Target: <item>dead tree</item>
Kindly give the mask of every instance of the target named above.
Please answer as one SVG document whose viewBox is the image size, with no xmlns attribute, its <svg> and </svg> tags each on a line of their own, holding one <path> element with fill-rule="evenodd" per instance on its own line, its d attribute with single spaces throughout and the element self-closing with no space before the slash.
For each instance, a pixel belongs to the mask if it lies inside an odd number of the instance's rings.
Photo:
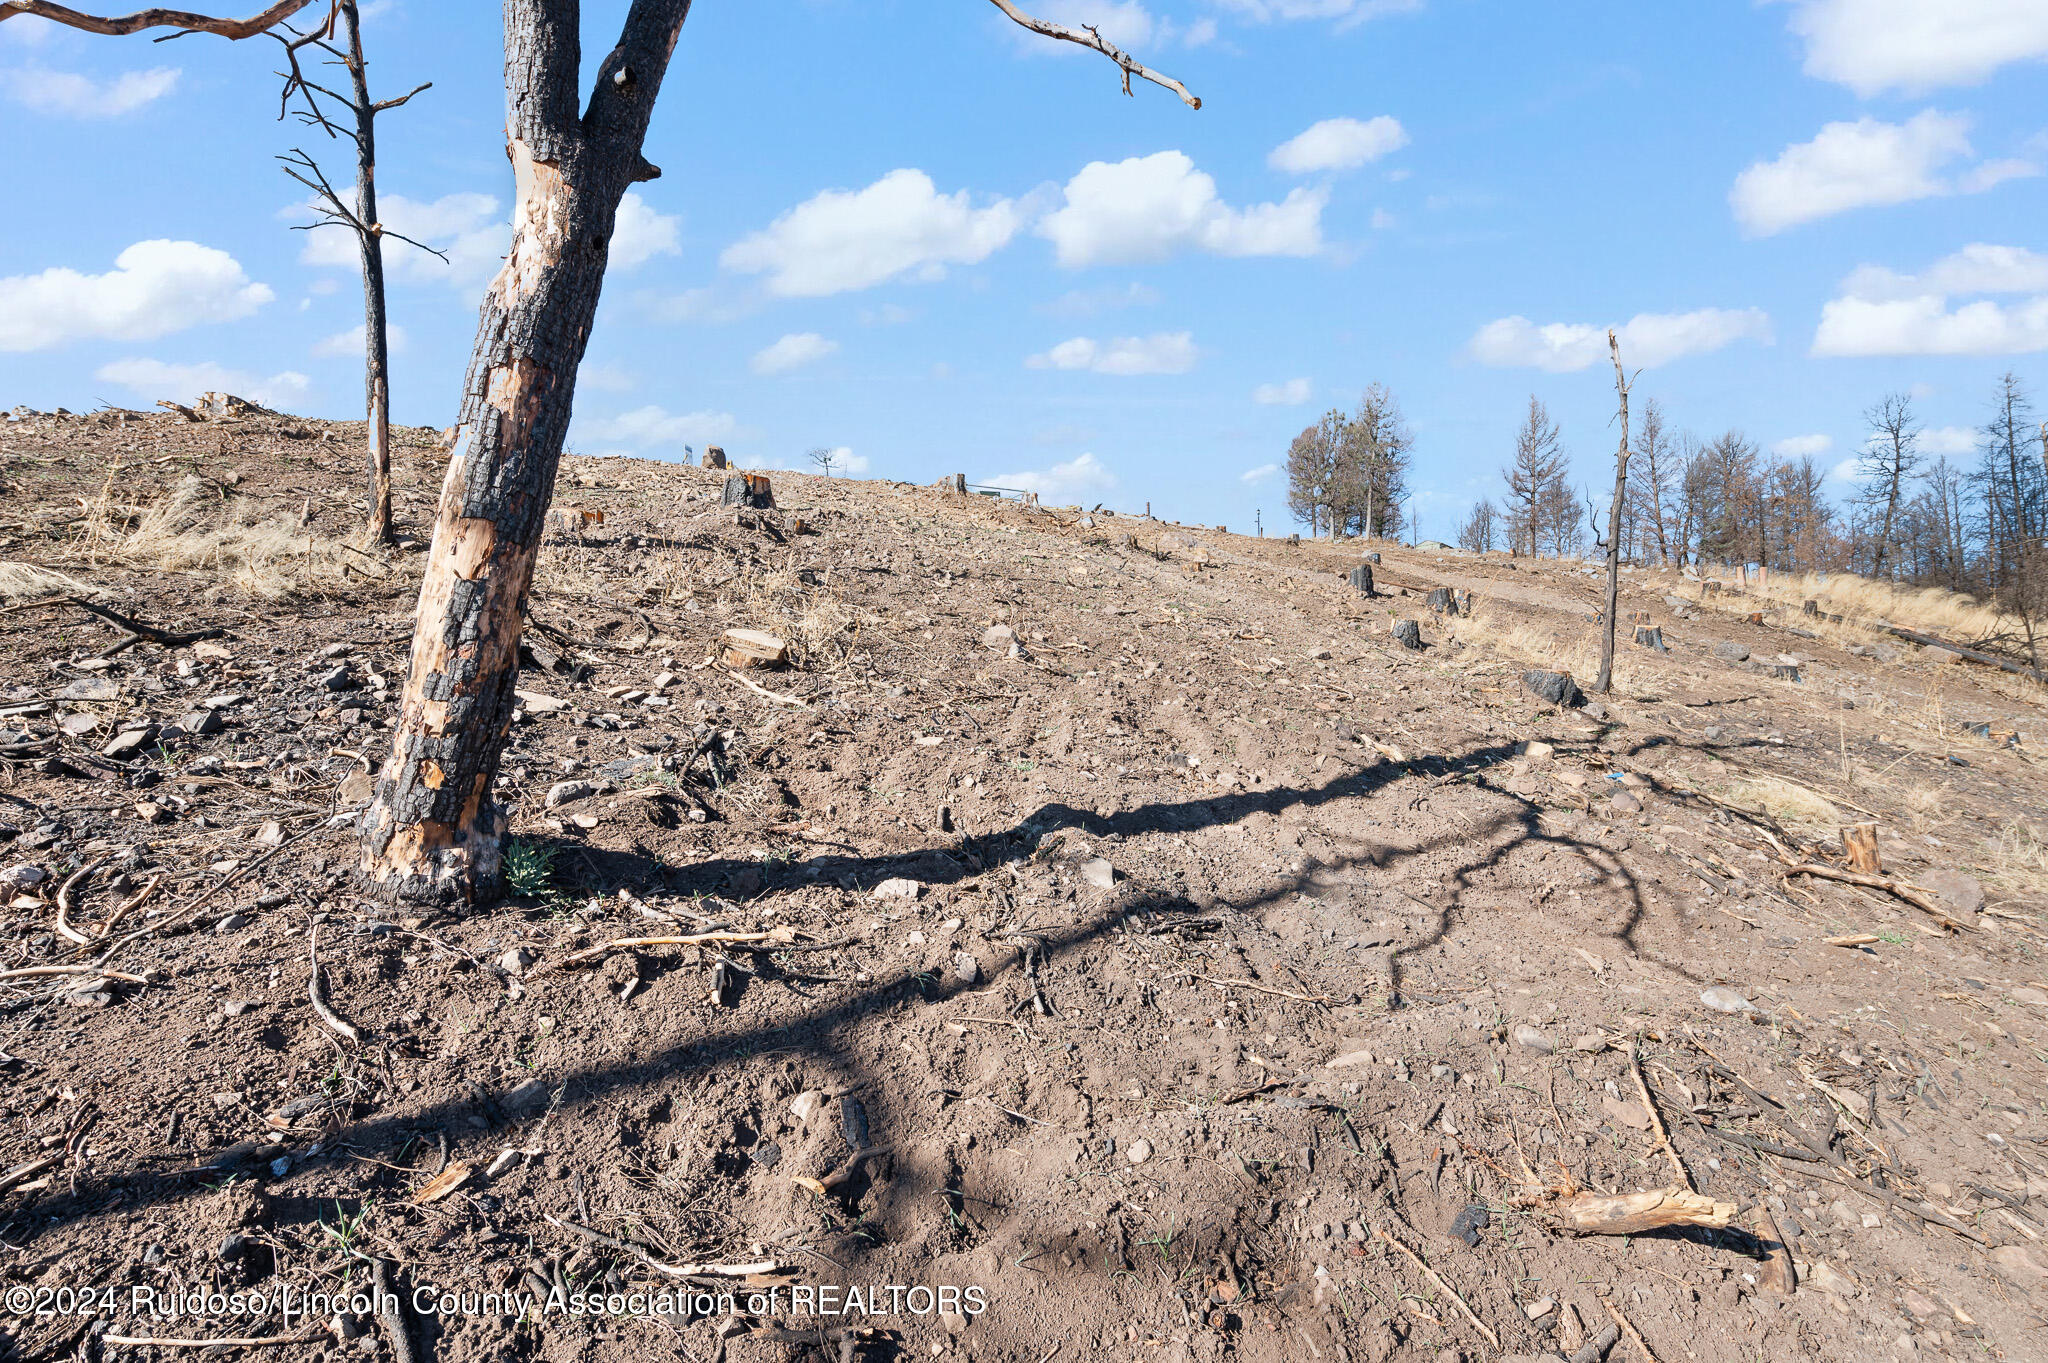
<svg viewBox="0 0 2048 1363">
<path fill-rule="evenodd" d="M 633 0 L 614 47 L 598 63 L 587 105 L 580 106 L 581 61 L 578 0 L 502 0 L 508 155 L 514 174 L 513 237 L 504 265 L 485 293 L 417 610 L 410 666 L 392 746 L 361 824 L 361 876 L 382 898 L 433 903 L 488 901 L 502 895 L 505 815 L 492 791 L 511 717 L 524 612 L 571 409 L 575 380 L 597 304 L 619 203 L 631 185 L 660 175 L 641 150 L 671 54 L 690 9 L 690 0 Z M 282 0 L 246 22 L 155 9 L 121 19 L 96 19 L 41 0 L 0 0 L 0 19 L 27 12 L 94 32 L 127 33 L 163 26 L 239 38 L 270 30 L 310 2 Z M 1201 105 L 1180 83 L 1145 67 L 1094 31 L 1035 19 L 1007 0 L 992 0 L 1009 18 L 1035 33 L 1099 51 L 1119 67 L 1127 94 L 1133 75 L 1173 90 L 1193 108 Z"/>
<path fill-rule="evenodd" d="M 401 106 L 432 85 L 425 82 L 402 96 L 373 102 L 368 90 L 357 0 L 334 0 L 324 25 L 304 34 L 273 34 L 283 46 L 288 64 L 279 115 L 284 118 L 296 93 L 306 106 L 295 112 L 302 122 L 354 143 L 356 155 L 355 202 L 348 205 L 309 155 L 299 148 L 280 158 L 286 174 L 312 192 L 318 219 L 295 230 L 337 226 L 349 229 L 356 236 L 361 260 L 364 300 L 365 399 L 370 486 L 368 536 L 372 543 L 388 540 L 391 530 L 388 331 L 382 242 L 387 235 L 446 259 L 445 254 L 386 228 L 378 215 L 375 185 L 375 121 L 378 114 Z M 350 76 L 349 94 L 343 95 L 305 77 L 299 55 L 307 47 L 325 53 Z M 351 126 L 337 126 L 320 104 L 322 98 L 346 110 Z M 333 42 L 337 21 L 344 32 L 339 47 Z"/>
<path fill-rule="evenodd" d="M 374 894 L 415 902 L 484 902 L 502 895 L 505 816 L 492 791 L 511 716 L 521 628 L 543 522 L 570 414 L 575 377 L 597 303 L 618 203 L 631 185 L 660 174 L 640 152 L 665 69 L 690 8 L 689 0 L 634 0 L 615 47 L 600 62 L 587 106 L 579 110 L 578 5 L 572 0 L 503 0 L 508 152 L 515 173 L 514 237 L 503 268 L 486 293 L 416 618 L 411 666 L 389 756 L 362 822 L 361 874 Z M 1192 106 L 1200 103 L 1176 82 L 1150 71 L 1093 32 L 1032 19 L 1004 0 L 993 0 L 1006 15 L 1034 32 L 1101 51 L 1123 72 L 1175 89 Z"/>
<path fill-rule="evenodd" d="M 832 468 L 838 457 L 837 449 L 829 447 L 817 447 L 808 452 L 806 458 L 813 464 L 818 467 L 825 476 L 830 477 Z"/>
<path fill-rule="evenodd" d="M 1628 401 L 1631 381 L 1623 370 L 1615 331 L 1609 329 L 1608 336 L 1616 377 L 1619 407 L 1620 439 L 1617 455 L 1616 476 L 1605 537 L 1607 568 L 1604 608 L 1602 615 L 1602 645 L 1600 666 L 1594 689 L 1599 694 L 1609 693 L 1611 683 L 1617 608 L 1620 540 L 1619 523 L 1626 486 L 1627 469 L 1630 457 Z"/>
</svg>

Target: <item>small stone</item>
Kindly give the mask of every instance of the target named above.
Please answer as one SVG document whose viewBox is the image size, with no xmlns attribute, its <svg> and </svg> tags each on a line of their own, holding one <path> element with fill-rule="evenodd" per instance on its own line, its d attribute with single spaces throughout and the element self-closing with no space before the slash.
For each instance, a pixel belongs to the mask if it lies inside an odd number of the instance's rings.
<svg viewBox="0 0 2048 1363">
<path fill-rule="evenodd" d="M 101 755 L 113 759 L 125 759 L 144 751 L 156 735 L 152 727 L 120 733 L 101 748 Z"/>
<path fill-rule="evenodd" d="M 217 710 L 210 708 L 205 708 L 186 713 L 179 722 L 179 726 L 187 735 L 208 736 L 222 732 L 225 726 Z"/>
<path fill-rule="evenodd" d="M 1089 886 L 1100 889 L 1112 889 L 1115 881 L 1115 872 L 1111 862 L 1097 856 L 1081 862 L 1076 869 L 1081 880 Z"/>
<path fill-rule="evenodd" d="M 1632 791 L 1625 788 L 1618 791 L 1611 797 L 1610 804 L 1616 812 L 1628 814 L 1641 812 L 1643 805 L 1641 799 Z"/>
<path fill-rule="evenodd" d="M 284 1156 L 272 1161 L 269 1167 L 273 1177 L 282 1178 L 289 1172 L 291 1165 L 290 1156 Z"/>
<path fill-rule="evenodd" d="M 1739 663 L 1747 661 L 1751 655 L 1748 648 L 1732 641 L 1720 641 L 1715 644 L 1711 651 L 1715 656 L 1732 663 Z"/>
<path fill-rule="evenodd" d="M 1745 1014 L 1755 1011 L 1752 1003 L 1739 993 L 1723 987 L 1713 987 L 1703 992 L 1700 997 L 1703 1004 L 1712 1010 L 1731 1015 Z"/>
<path fill-rule="evenodd" d="M 121 694 L 121 687 L 116 680 L 106 677 L 88 677 L 78 679 L 66 684 L 59 693 L 60 699 L 78 701 L 110 701 L 118 699 Z"/>
<path fill-rule="evenodd" d="M 982 637 L 982 643 L 985 648 L 1000 651 L 1010 650 L 1016 643 L 1016 631 L 1008 624 L 998 624 L 987 628 Z"/>
<path fill-rule="evenodd" d="M 923 886 L 917 881 L 903 877 L 893 877 L 884 880 L 875 886 L 871 894 L 872 898 L 884 900 L 916 900 L 921 893 Z"/>
<path fill-rule="evenodd" d="M 596 787 L 590 782 L 579 780 L 570 780 L 557 783 L 548 790 L 544 802 L 547 808 L 556 808 L 573 801 L 585 798 L 596 793 Z"/>
<path fill-rule="evenodd" d="M 28 864 L 18 864 L 0 873 L 0 887 L 15 891 L 24 891 L 33 888 L 48 879 L 48 874 L 42 868 Z"/>
<path fill-rule="evenodd" d="M 1145 1163 L 1151 1156 L 1153 1152 L 1153 1146 L 1148 1140 L 1141 1138 L 1132 1142 L 1126 1152 L 1126 1158 L 1130 1164 L 1135 1165 Z"/>
<path fill-rule="evenodd" d="M 218 921 L 215 931 L 220 935 L 227 935 L 248 926 L 253 920 L 249 915 L 237 912 L 229 914 Z"/>
<path fill-rule="evenodd" d="M 90 734 L 99 727 L 99 718 L 91 713 L 79 712 L 65 715 L 59 722 L 60 729 L 68 736 L 78 738 Z"/>
<path fill-rule="evenodd" d="M 223 1003 L 222 1010 L 224 1015 L 230 1017 L 241 1017 L 255 1009 L 257 1005 L 253 1000 L 228 1000 Z"/>
<path fill-rule="evenodd" d="M 1515 1026 L 1511 1033 L 1511 1038 L 1515 1044 L 1542 1054 L 1552 1054 L 1555 1048 L 1553 1042 L 1542 1031 L 1531 1025 L 1524 1023 Z"/>
<path fill-rule="evenodd" d="M 817 1090 L 808 1090 L 801 1093 L 790 1103 L 789 1111 L 804 1125 L 809 1126 L 813 1118 L 826 1109 L 829 1100 L 827 1094 Z"/>
<path fill-rule="evenodd" d="M 972 953 L 963 950 L 955 953 L 952 958 L 953 971 L 956 978 L 963 984 L 971 986 L 980 982 L 982 975 L 980 963 Z"/>
<path fill-rule="evenodd" d="M 1491 1218 L 1488 1210 L 1483 1204 L 1471 1203 L 1461 1209 L 1449 1226 L 1449 1233 L 1471 1247 L 1477 1247 L 1480 1241 L 1479 1231 L 1490 1226 Z"/>
<path fill-rule="evenodd" d="M 1900 1302 L 1904 1309 L 1917 1320 L 1923 1321 L 1940 1313 L 1942 1309 L 1936 1302 L 1914 1289 L 1908 1288 L 1901 1293 Z"/>
<path fill-rule="evenodd" d="M 525 973 L 538 959 L 533 952 L 522 946 L 518 946 L 506 950 L 499 959 L 499 965 L 508 974 L 519 975 Z"/>
<path fill-rule="evenodd" d="M 568 708 L 568 702 L 545 694 L 522 690 L 516 690 L 514 694 L 527 714 L 539 714 L 555 712 Z"/>
<path fill-rule="evenodd" d="M 345 808 L 356 808 L 367 804 L 375 793 L 375 778 L 368 772 L 356 771 L 344 778 L 339 784 L 337 795 L 339 803 Z"/>
<path fill-rule="evenodd" d="M 1650 1115 L 1641 1105 L 1632 1101 L 1618 1099 L 1612 1096 L 1603 1096 L 1602 1101 L 1602 1111 L 1610 1122 L 1636 1130 L 1650 1130 L 1652 1123 Z"/>
<path fill-rule="evenodd" d="M 1994 1249 L 1989 1256 L 1994 1269 L 2010 1283 L 2028 1292 L 2048 1287 L 2048 1266 L 2027 1247 L 2015 1244 Z"/>
<path fill-rule="evenodd" d="M 1541 761 L 1550 759 L 1554 752 L 1554 745 L 1538 740 L 1532 740 L 1525 744 L 1523 750 L 1524 755 L 1532 761 Z"/>
<path fill-rule="evenodd" d="M 1574 1051 L 1584 1053 L 1597 1053 L 1605 1049 L 1607 1044 L 1605 1036 L 1596 1032 L 1584 1034 L 1574 1039 L 1573 1044 Z"/>
<path fill-rule="evenodd" d="M 1540 1321 L 1556 1310 L 1556 1300 L 1548 1295 L 1523 1305 L 1524 1314 L 1532 1321 Z"/>
</svg>

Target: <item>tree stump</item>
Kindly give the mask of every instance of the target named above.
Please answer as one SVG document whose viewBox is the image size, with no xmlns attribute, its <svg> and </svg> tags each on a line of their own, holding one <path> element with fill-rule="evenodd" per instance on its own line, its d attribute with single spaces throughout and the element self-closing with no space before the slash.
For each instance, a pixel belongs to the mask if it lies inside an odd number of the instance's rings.
<svg viewBox="0 0 2048 1363">
<path fill-rule="evenodd" d="M 708 446 L 701 459 L 701 467 L 708 470 L 725 470 L 728 466 L 727 457 L 721 446 Z"/>
<path fill-rule="evenodd" d="M 1430 591 L 1426 599 L 1426 605 L 1433 613 L 1457 616 L 1460 612 L 1459 602 L 1453 589 L 1446 587 L 1438 587 Z"/>
<path fill-rule="evenodd" d="M 1392 637 L 1398 643 L 1409 650 L 1421 650 L 1423 646 L 1419 625 L 1415 620 L 1409 619 L 1396 620 L 1392 627 Z"/>
<path fill-rule="evenodd" d="M 1350 585 L 1360 593 L 1369 597 L 1374 594 L 1374 579 L 1371 567 L 1363 563 L 1350 570 L 1349 577 Z"/>
<path fill-rule="evenodd" d="M 1379 564 L 1381 561 L 1381 556 L 1379 552 L 1375 551 L 1364 554 L 1364 562 L 1371 564 Z"/>
<path fill-rule="evenodd" d="M 1761 611 L 1748 613 L 1745 617 L 1746 622 L 1754 626 L 1760 626 L 1764 624 L 1764 616 Z"/>
<path fill-rule="evenodd" d="M 1575 707 L 1584 701 L 1583 695 L 1570 674 L 1540 669 L 1532 669 L 1524 674 L 1523 685 L 1531 694 L 1548 703 L 1561 707 Z"/>
<path fill-rule="evenodd" d="M 963 495 L 967 492 L 967 486 L 964 474 L 956 473 L 941 477 L 933 486 L 942 490 Z"/>
<path fill-rule="evenodd" d="M 1772 667 L 1772 678 L 1796 682 L 1801 682 L 1800 670 L 1796 665 L 1784 664 L 1777 664 Z"/>
<path fill-rule="evenodd" d="M 724 485 L 721 500 L 721 505 L 773 509 L 774 503 L 770 479 L 766 475 L 735 472 L 729 475 Z"/>
<path fill-rule="evenodd" d="M 1859 873 L 1876 876 L 1882 873 L 1877 837 L 1877 823 L 1863 822 L 1842 827 L 1841 839 L 1848 858 L 1850 869 Z"/>
<path fill-rule="evenodd" d="M 1290 547 L 1298 547 L 1300 543 L 1300 538 L 1299 534 L 1289 534 L 1287 542 Z"/>
<path fill-rule="evenodd" d="M 1668 649 L 1663 640 L 1660 626 L 1638 626 L 1634 633 L 1634 643 L 1660 653 L 1668 653 Z"/>
<path fill-rule="evenodd" d="M 1806 599 L 1802 607 L 1802 614 L 1808 617 L 1817 617 L 1820 613 L 1818 599 Z"/>
<path fill-rule="evenodd" d="M 742 669 L 780 665 L 787 661 L 787 647 L 779 638 L 761 631 L 746 629 L 729 629 L 724 633 L 719 660 L 729 668 Z"/>
</svg>

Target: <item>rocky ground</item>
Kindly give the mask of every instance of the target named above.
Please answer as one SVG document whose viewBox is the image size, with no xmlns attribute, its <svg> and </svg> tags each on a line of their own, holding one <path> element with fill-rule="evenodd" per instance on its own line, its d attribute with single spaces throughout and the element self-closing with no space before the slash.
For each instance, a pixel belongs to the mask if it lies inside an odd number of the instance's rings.
<svg viewBox="0 0 2048 1363">
<path fill-rule="evenodd" d="M 414 917 L 358 896 L 350 824 L 387 742 L 440 461 L 431 431 L 399 449 L 400 546 L 354 550 L 360 428 L 258 414 L 219 423 L 108 413 L 0 422 L 0 875 L 8 910 L 0 985 L 0 1255 L 9 1344 L 20 1358 L 191 1357 L 171 1341 L 258 1339 L 265 1358 L 1501 1359 L 2039 1358 L 2048 1353 L 2048 1004 L 2044 691 L 2028 682 L 1667 575 L 1629 574 L 1622 609 L 1651 613 L 1671 652 L 1625 647 L 1616 691 L 1585 708 L 1547 705 L 1523 686 L 1532 664 L 1585 663 L 1598 583 L 1573 567 L 1382 546 L 1302 544 L 874 482 L 775 474 L 775 512 L 721 508 L 717 475 L 660 463 L 568 458 L 557 499 L 604 520 L 549 539 L 536 588 L 524 709 L 503 769 L 522 896 L 473 912 Z M 1662 1189 L 1687 1226 L 1576 1236 L 1612 1195 Z M 734 672 L 716 659 L 730 627 L 785 639 L 790 666 Z M 1791 872 L 1842 868 L 1842 824 L 1877 822 L 1877 884 Z M 1365 547 L 1382 554 L 1369 599 L 1344 579 Z M 1427 609 L 1436 586 L 1471 592 L 1472 616 Z M 287 1292 L 359 1295 L 287 1317 Z M 142 639 L 67 595 L 172 635 Z"/>
</svg>

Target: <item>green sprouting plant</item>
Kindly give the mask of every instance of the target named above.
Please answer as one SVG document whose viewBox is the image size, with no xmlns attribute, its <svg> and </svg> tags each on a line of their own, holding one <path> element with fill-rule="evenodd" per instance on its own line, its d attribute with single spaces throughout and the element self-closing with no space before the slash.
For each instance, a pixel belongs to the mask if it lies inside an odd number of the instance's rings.
<svg viewBox="0 0 2048 1363">
<path fill-rule="evenodd" d="M 503 862 L 507 886 L 515 895 L 531 898 L 545 897 L 552 890 L 556 849 L 515 837 L 506 847 Z"/>
<path fill-rule="evenodd" d="M 336 1221 L 330 1224 L 324 1216 L 317 1216 L 321 1231 L 334 1242 L 337 1249 L 345 1255 L 357 1254 L 356 1243 L 361 1236 L 374 1205 L 374 1198 L 364 1202 L 353 1217 L 344 1212 L 339 1201 L 335 1202 Z"/>
<path fill-rule="evenodd" d="M 1896 931 L 1884 931 L 1877 934 L 1881 941 L 1892 944 L 1899 945 L 1905 944 L 1906 940 L 1904 934 Z"/>
</svg>

